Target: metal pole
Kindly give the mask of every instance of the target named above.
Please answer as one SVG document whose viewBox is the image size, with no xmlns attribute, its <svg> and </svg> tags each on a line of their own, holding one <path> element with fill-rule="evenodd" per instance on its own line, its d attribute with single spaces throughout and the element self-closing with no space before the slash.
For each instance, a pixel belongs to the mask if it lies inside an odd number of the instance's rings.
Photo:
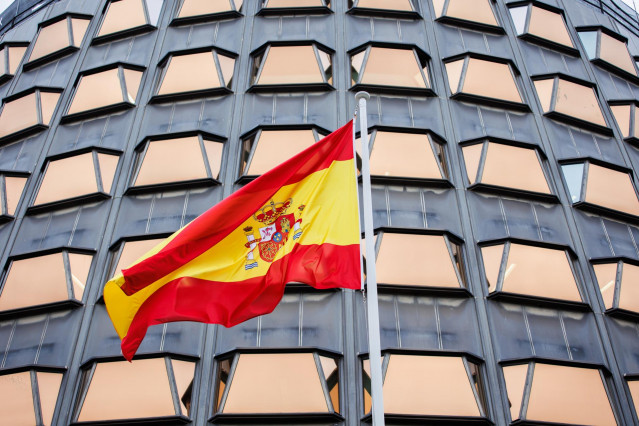
<svg viewBox="0 0 639 426">
<path fill-rule="evenodd" d="M 360 132 L 362 165 L 361 171 L 363 186 L 363 202 L 366 248 L 367 300 L 369 343 L 369 356 L 371 376 L 372 418 L 374 426 L 385 426 L 383 397 L 382 374 L 381 352 L 377 287 L 375 263 L 376 258 L 375 251 L 375 240 L 373 230 L 373 225 L 369 157 L 367 115 L 366 102 L 371 98 L 367 92 L 358 92 L 355 97 L 359 110 Z"/>
</svg>

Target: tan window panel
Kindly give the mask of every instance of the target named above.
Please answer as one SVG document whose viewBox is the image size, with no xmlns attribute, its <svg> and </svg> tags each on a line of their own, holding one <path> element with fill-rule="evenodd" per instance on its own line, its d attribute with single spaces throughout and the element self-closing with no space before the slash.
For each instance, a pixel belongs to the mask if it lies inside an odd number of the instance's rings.
<svg viewBox="0 0 639 426">
<path fill-rule="evenodd" d="M 639 313 L 639 279 L 639 266 L 622 261 L 611 263 L 600 263 L 593 265 L 597 280 L 599 289 L 606 309 L 619 309 Z M 619 298 L 618 302 L 613 299 L 617 290 L 619 294 Z"/>
<path fill-rule="evenodd" d="M 185 394 L 186 390 L 193 379 L 194 363 L 185 361 L 173 360 L 169 358 L 136 359 L 131 363 L 125 361 L 97 363 L 93 374 L 84 391 L 86 396 L 79 410 L 78 422 L 119 420 L 182 415 L 188 416 L 186 404 L 180 402 L 181 412 L 176 412 L 174 401 L 171 390 L 172 385 L 176 387 L 179 400 Z M 140 404 L 140 395 L 144 395 L 145 404 Z M 167 369 L 167 363 L 171 364 L 172 375 Z M 113 393 L 114 387 L 120 390 Z"/>
<path fill-rule="evenodd" d="M 402 177 L 420 179 L 446 179 L 442 173 L 443 164 L 439 162 L 443 155 L 443 147 L 438 142 L 433 142 L 431 136 L 427 134 L 416 134 L 377 130 L 372 138 L 373 146 L 370 156 L 370 171 L 372 176 L 395 177 Z"/>
<path fill-rule="evenodd" d="M 22 371 L 22 372 L 0 375 L 0 407 L 3 423 L 13 425 L 52 424 L 55 405 L 58 397 L 63 374 L 57 373 L 30 371 Z M 36 414 L 34 396 L 36 392 L 39 400 L 40 415 Z M 32 388 L 32 379 L 37 383 L 37 388 Z"/>
<path fill-rule="evenodd" d="M 109 193 L 114 179 L 118 159 L 115 155 L 91 152 L 85 153 L 49 162 L 46 171 L 35 200 L 34 205 L 39 205 L 61 201 L 94 194 L 100 192 Z M 100 174 L 96 172 L 95 161 L 99 164 Z"/>
<path fill-rule="evenodd" d="M 450 61 L 445 64 L 448 77 L 449 87 L 453 96 L 468 95 L 520 104 L 523 102 L 511 67 L 508 63 L 496 62 L 486 59 L 482 59 L 474 57 L 463 57 L 458 59 Z"/>
<path fill-rule="evenodd" d="M 481 249 L 489 289 L 491 293 L 498 291 L 515 294 L 578 302 L 582 301 L 571 265 L 571 261 L 566 250 L 540 247 L 509 242 L 509 243 L 491 246 L 486 246 Z M 506 263 L 502 262 L 506 255 Z M 501 280 L 501 289 L 498 281 Z"/>
<path fill-rule="evenodd" d="M 464 284 L 458 262 L 459 255 L 455 257 L 455 251 L 460 252 L 459 247 L 452 243 L 442 235 L 427 235 L 405 234 L 385 232 L 381 236 L 382 240 L 377 257 L 377 279 L 380 284 L 425 287 L 463 288 Z"/>
<path fill-rule="evenodd" d="M 433 0 L 433 5 L 436 17 L 469 22 L 495 27 L 499 25 L 496 19 L 489 0 Z"/>
<path fill-rule="evenodd" d="M 243 1 L 239 0 L 234 0 L 235 9 L 233 5 L 233 0 L 183 0 L 183 2 L 178 13 L 177 18 L 188 18 L 235 11 L 240 11 Z"/>
<path fill-rule="evenodd" d="M 54 110 L 60 97 L 60 93 L 37 89 L 13 96 L 4 102 L 0 116 L 0 138 L 19 135 L 25 133 L 38 126 L 49 126 Z"/>
<path fill-rule="evenodd" d="M 626 38 L 610 32 L 602 27 L 596 28 L 590 28 L 578 29 L 578 33 L 589 59 L 603 65 L 611 66 L 613 70 L 618 70 L 637 78 L 637 70 L 633 59 L 628 50 Z"/>
<path fill-rule="evenodd" d="M 8 43 L 0 45 L 0 84 L 5 79 L 15 74 L 25 54 L 28 47 L 28 43 Z"/>
<path fill-rule="evenodd" d="M 349 0 L 349 7 L 367 8 L 372 9 L 393 10 L 410 12 L 415 11 L 411 3 L 411 0 Z"/>
<path fill-rule="evenodd" d="M 282 46 L 277 45 L 268 47 L 264 54 L 255 57 L 254 73 L 252 78 L 253 84 L 262 85 L 318 84 L 327 83 L 328 79 L 325 75 L 325 65 L 318 60 L 319 54 L 319 50 L 313 45 L 289 46 Z"/>
<path fill-rule="evenodd" d="M 547 194 L 551 194 L 540 160 L 535 149 L 519 147 L 488 141 L 484 143 L 467 146 L 462 148 L 466 165 L 467 174 L 471 184 L 483 184 Z M 476 175 L 481 169 L 481 177 Z"/>
<path fill-rule="evenodd" d="M 619 104 L 616 103 L 609 105 L 618 127 L 625 139 L 639 139 L 639 108 L 635 103 Z"/>
<path fill-rule="evenodd" d="M 2 189 L 0 191 L 0 195 L 2 202 L 2 215 L 15 216 L 15 211 L 23 193 L 24 188 L 28 177 L 16 176 L 8 176 L 2 175 L 0 179 L 3 183 Z M 4 204 L 5 199 L 6 201 L 6 209 L 5 211 Z"/>
<path fill-rule="evenodd" d="M 325 6 L 324 0 L 266 0 L 265 4 L 263 8 L 289 8 L 312 7 L 321 7 Z"/>
<path fill-rule="evenodd" d="M 427 67 L 421 63 L 416 51 L 411 49 L 370 46 L 365 50 L 366 54 L 358 53 L 351 56 L 351 63 L 355 73 L 359 76 L 355 83 L 364 85 L 383 86 L 402 87 L 416 89 L 429 89 L 430 85 Z"/>
<path fill-rule="evenodd" d="M 146 17 L 146 4 L 145 0 L 121 0 L 117 1 L 111 1 L 108 5 L 105 16 L 98 32 L 97 37 L 109 35 L 145 26 L 150 24 Z"/>
<path fill-rule="evenodd" d="M 315 134 L 312 129 L 300 130 L 272 130 L 264 129 L 244 141 L 244 175 L 249 176 L 253 176 L 260 175 L 297 154 L 310 146 L 316 142 Z"/>
<path fill-rule="evenodd" d="M 0 295 L 0 310 L 10 310 L 65 301 L 71 299 L 82 300 L 83 295 L 92 259 L 91 255 L 63 252 L 59 252 L 45 255 L 12 261 Z M 70 295 L 67 283 L 71 283 L 73 289 Z"/>
<path fill-rule="evenodd" d="M 635 409 L 636 412 L 639 413 L 639 380 L 634 380 L 630 381 L 630 379 L 627 383 L 631 394 L 633 405 Z"/>
<path fill-rule="evenodd" d="M 590 163 L 588 167 L 586 187 L 586 192 L 584 201 L 610 209 L 637 216 L 639 216 L 639 200 L 635 189 L 629 174 Z"/>
<path fill-rule="evenodd" d="M 69 48 L 79 48 L 86 32 L 91 19 L 67 16 L 61 20 L 47 24 L 41 28 L 36 39 L 28 60 L 31 63 L 42 63 L 48 57 L 52 57 L 58 53 L 64 51 Z"/>
<path fill-rule="evenodd" d="M 158 95 L 168 95 L 182 93 L 195 92 L 230 87 L 235 61 L 235 59 L 217 53 L 213 51 L 206 51 L 197 53 L 177 55 L 170 56 L 158 90 Z M 225 81 L 221 81 L 219 75 L 221 74 Z"/>
<path fill-rule="evenodd" d="M 124 269 L 135 263 L 156 246 L 165 240 L 161 238 L 157 238 L 155 239 L 129 241 L 125 241 L 122 245 L 115 269 L 110 275 L 112 276 L 121 273 L 122 269 Z"/>
<path fill-rule="evenodd" d="M 546 364 L 542 363 L 532 363 L 528 365 L 517 365 L 503 367 L 509 400 L 511 404 L 511 420 L 515 421 L 520 419 L 532 422 L 547 422 L 578 425 L 582 424 L 611 425 L 617 425 L 601 374 L 599 369 Z M 530 373 L 532 368 L 532 380 L 526 382 L 526 375 Z M 520 414 L 522 406 L 524 412 Z"/>
<path fill-rule="evenodd" d="M 541 7 L 534 3 L 532 4 L 510 8 L 510 13 L 515 25 L 518 35 L 529 35 L 535 38 L 568 48 L 573 50 L 575 47 L 569 35 L 565 21 L 561 13 Z"/>
</svg>

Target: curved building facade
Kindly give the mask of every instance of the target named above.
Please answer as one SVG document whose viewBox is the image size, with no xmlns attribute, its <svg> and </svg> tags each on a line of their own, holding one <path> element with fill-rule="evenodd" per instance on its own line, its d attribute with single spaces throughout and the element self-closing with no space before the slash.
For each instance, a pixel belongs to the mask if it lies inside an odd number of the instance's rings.
<svg viewBox="0 0 639 426">
<path fill-rule="evenodd" d="M 368 104 L 386 424 L 565 424 L 638 425 L 639 387 L 639 20 L 635 12 L 613 0 L 60 0 L 15 2 L 0 18 L 0 425 L 193 424 L 273 424 L 370 425 L 370 391 L 365 294 L 348 290 L 318 291 L 291 283 L 276 311 L 231 328 L 193 323 L 172 323 L 151 327 L 132 364 L 125 361 L 100 295 L 105 281 L 173 232 L 256 177 L 351 120 L 357 90 L 372 94 Z"/>
</svg>

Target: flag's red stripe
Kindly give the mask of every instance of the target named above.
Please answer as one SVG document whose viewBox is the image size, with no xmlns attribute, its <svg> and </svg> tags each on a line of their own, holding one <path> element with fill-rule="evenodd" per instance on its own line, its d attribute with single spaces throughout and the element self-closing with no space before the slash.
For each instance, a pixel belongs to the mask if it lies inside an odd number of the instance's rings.
<svg viewBox="0 0 639 426">
<path fill-rule="evenodd" d="M 239 226 L 260 208 L 264 206 L 281 187 L 297 182 L 314 172 L 328 168 L 335 161 L 345 161 L 353 158 L 352 141 L 352 124 L 349 123 L 294 157 L 248 184 L 240 191 L 234 193 L 196 219 L 186 227 L 168 244 L 160 252 L 123 271 L 125 282 L 123 289 L 127 294 L 132 294 L 149 285 L 205 252 L 220 241 Z"/>
<path fill-rule="evenodd" d="M 126 359 L 131 360 L 145 335 L 148 327 L 157 324 L 178 321 L 194 321 L 219 324 L 230 327 L 259 315 L 270 313 L 277 305 L 282 297 L 287 282 L 302 282 L 319 289 L 342 287 L 359 289 L 346 283 L 360 283 L 359 245 L 340 246 L 328 244 L 306 246 L 296 245 L 292 252 L 272 263 L 267 275 L 237 282 L 216 282 L 188 277 L 177 279 L 168 283 L 156 291 L 145 301 L 137 312 L 121 345 L 122 351 Z"/>
</svg>

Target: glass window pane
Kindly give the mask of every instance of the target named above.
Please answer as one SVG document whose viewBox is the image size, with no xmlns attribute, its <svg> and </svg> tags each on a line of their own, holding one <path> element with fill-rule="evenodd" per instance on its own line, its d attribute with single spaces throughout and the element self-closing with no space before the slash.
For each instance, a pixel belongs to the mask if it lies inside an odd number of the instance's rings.
<svg viewBox="0 0 639 426">
<path fill-rule="evenodd" d="M 83 154 L 50 162 L 47 167 L 44 177 L 35 201 L 35 205 L 43 204 L 68 199 L 98 192 L 97 183 L 92 152 Z"/>
<path fill-rule="evenodd" d="M 312 130 L 262 130 L 259 135 L 259 139 L 254 142 L 257 146 L 254 151 L 253 157 L 247 171 L 245 168 L 245 174 L 251 176 L 260 175 L 314 144 L 315 138 Z"/>
<path fill-rule="evenodd" d="M 447 17 L 489 25 L 498 26 L 498 24 L 491 7 L 489 0 L 449 0 L 448 9 L 445 15 Z M 436 8 L 436 13 L 440 12 Z"/>
<path fill-rule="evenodd" d="M 178 18 L 190 17 L 195 16 L 211 14 L 232 11 L 232 9 L 229 0 L 184 0 L 183 4 L 178 15 Z"/>
<path fill-rule="evenodd" d="M 195 363 L 186 361 L 175 360 L 171 360 L 175 378 L 178 395 L 180 401 L 182 414 L 187 416 L 190 412 L 190 401 L 191 399 L 187 392 L 192 385 L 193 381 L 195 367 Z"/>
<path fill-rule="evenodd" d="M 226 55 L 217 54 L 218 59 L 222 73 L 225 87 L 231 88 L 231 85 L 234 71 L 235 59 L 225 56 Z"/>
<path fill-rule="evenodd" d="M 469 58 L 465 77 L 462 90 L 463 93 L 521 103 L 522 101 L 512 73 L 508 64 L 494 62 L 473 58 Z"/>
<path fill-rule="evenodd" d="M 586 32 L 578 32 L 579 37 L 586 52 L 589 59 L 593 59 L 597 57 L 597 39 L 598 31 L 588 31 Z"/>
<path fill-rule="evenodd" d="M 9 48 L 10 47 L 5 47 L 1 49 L 0 50 L 0 75 L 4 75 L 13 74 L 13 73 L 9 71 L 8 66 L 7 59 L 7 55 Z"/>
<path fill-rule="evenodd" d="M 467 174 L 470 184 L 476 183 L 477 179 L 477 175 L 482 155 L 484 144 L 473 144 L 475 145 L 464 146 L 462 150 L 466 166 Z"/>
<path fill-rule="evenodd" d="M 571 199 L 573 203 L 580 201 L 582 196 L 582 190 L 583 180 L 584 166 L 583 162 L 578 164 L 570 164 L 561 166 L 562 171 L 571 196 Z"/>
<path fill-rule="evenodd" d="M 176 416 L 164 358 L 135 360 L 131 363 L 125 361 L 102 363 L 97 364 L 77 421 L 93 421 L 168 416 Z M 144 403 L 140 403 L 140 395 L 144 395 Z"/>
<path fill-rule="evenodd" d="M 399 49 L 376 47 L 371 47 L 368 58 L 364 66 L 363 75 L 360 80 L 360 84 L 365 84 L 420 88 L 428 88 L 428 84 L 422 75 L 422 66 L 417 62 L 417 58 L 413 50 Z"/>
<path fill-rule="evenodd" d="M 126 96 L 127 101 L 131 103 L 135 103 L 136 101 L 138 91 L 142 77 L 143 73 L 139 71 L 123 68 L 123 72 L 126 84 L 127 91 Z"/>
<path fill-rule="evenodd" d="M 597 264 L 593 266 L 596 276 L 600 292 L 606 309 L 610 309 L 613 308 L 616 279 L 618 264 L 616 263 L 602 264 Z"/>
<path fill-rule="evenodd" d="M 377 131 L 375 137 L 373 148 L 370 159 L 370 169 L 371 175 L 386 176 L 395 176 L 417 178 L 443 179 L 435 154 L 432 149 L 428 135 Z"/>
<path fill-rule="evenodd" d="M 510 406 L 511 420 L 514 421 L 520 418 L 520 412 L 523 400 L 523 396 L 528 368 L 528 364 L 524 364 L 522 365 L 517 365 L 504 367 L 503 369 L 508 395 L 508 399 Z"/>
<path fill-rule="evenodd" d="M 307 7 L 319 7 L 324 6 L 323 0 L 268 0 L 263 8 L 284 8 Z"/>
<path fill-rule="evenodd" d="M 118 164 L 119 158 L 118 156 L 99 153 L 97 155 L 100 168 L 100 171 L 103 189 L 104 193 L 110 193 L 115 174 L 116 169 Z"/>
<path fill-rule="evenodd" d="M 631 105 L 611 105 L 610 108 L 612 112 L 616 122 L 624 138 L 626 138 L 634 135 L 633 129 L 631 129 L 631 117 L 632 109 Z"/>
<path fill-rule="evenodd" d="M 526 419 L 532 421 L 543 421 L 572 424 L 617 425 L 612 410 L 599 370 L 536 363 L 534 367 L 534 374 Z"/>
<path fill-rule="evenodd" d="M 71 25 L 73 37 L 73 45 L 76 47 L 80 47 L 81 44 L 89 24 L 90 20 L 85 19 L 71 18 Z"/>
<path fill-rule="evenodd" d="M 117 104 L 124 102 L 121 83 L 118 68 L 113 69 L 94 74 L 86 75 L 81 78 L 69 109 L 68 114 L 73 114 Z"/>
<path fill-rule="evenodd" d="M 595 92 L 593 88 L 565 80 L 559 79 L 559 85 L 557 90 L 555 111 L 602 126 L 607 126 L 597 100 Z"/>
<path fill-rule="evenodd" d="M 51 425 L 53 419 L 54 411 L 63 375 L 58 373 L 36 372 L 42 415 L 43 421 L 45 425 Z"/>
<path fill-rule="evenodd" d="M 188 55 L 173 56 L 168 64 L 168 68 L 164 76 L 158 93 L 160 95 L 209 89 L 222 87 L 219 78 L 212 52 L 209 51 L 200 53 Z"/>
<path fill-rule="evenodd" d="M 142 26 L 147 24 L 144 8 L 143 0 L 122 0 L 118 1 L 112 1 L 109 5 L 100 29 L 98 33 L 98 37 Z"/>
<path fill-rule="evenodd" d="M 121 272 L 121 270 L 127 268 L 134 263 L 157 245 L 161 243 L 165 239 L 147 239 L 149 240 L 129 241 L 125 241 L 115 269 L 111 275 L 114 275 Z"/>
<path fill-rule="evenodd" d="M 634 215 L 639 215 L 639 202 L 629 174 L 628 173 L 616 171 L 593 164 L 589 164 L 586 192 L 584 201 L 604 207 Z"/>
<path fill-rule="evenodd" d="M 497 288 L 499 273 L 501 268 L 501 264 L 503 256 L 504 244 L 482 247 L 481 250 L 486 278 L 488 284 L 489 292 L 494 292 Z"/>
<path fill-rule="evenodd" d="M 634 380 L 636 381 L 628 381 L 628 386 L 630 390 L 632 398 L 634 404 L 635 412 L 639 413 L 639 380 Z"/>
<path fill-rule="evenodd" d="M 11 263 L 0 297 L 0 310 L 8 310 L 68 300 L 67 280 L 62 252 L 20 260 L 15 260 Z"/>
<path fill-rule="evenodd" d="M 574 47 L 567 30 L 563 17 L 559 14 L 533 5 L 531 11 L 531 17 L 529 31 L 530 34 L 549 40 L 556 43 L 570 47 Z"/>
<path fill-rule="evenodd" d="M 22 195 L 25 184 L 26 184 L 27 178 L 19 177 L 13 177 L 5 176 L 5 184 L 7 203 L 7 214 L 14 215 L 17 206 L 20 199 Z"/>
<path fill-rule="evenodd" d="M 153 185 L 165 183 L 178 182 L 208 178 L 198 136 L 184 138 L 150 141 L 134 185 Z"/>
<path fill-rule="evenodd" d="M 88 255 L 73 253 L 68 253 L 71 273 L 71 279 L 74 293 L 74 297 L 78 300 L 82 300 L 92 260 L 92 256 Z"/>
<path fill-rule="evenodd" d="M 607 34 L 602 32 L 601 37 L 600 58 L 605 61 L 631 74 L 636 76 L 637 72 L 627 48 L 626 43 L 615 38 Z"/>
<path fill-rule="evenodd" d="M 549 112 L 552 104 L 552 98 L 555 80 L 553 79 L 548 79 L 544 80 L 536 80 L 533 82 L 541 105 L 544 112 Z"/>
<path fill-rule="evenodd" d="M 43 57 L 70 46 L 68 23 L 67 18 L 66 18 L 42 28 L 39 33 L 29 58 L 29 62 Z"/>
<path fill-rule="evenodd" d="M 328 412 L 328 407 L 314 358 L 313 353 L 279 353 L 277 354 L 241 354 L 232 380 L 225 405 L 223 409 L 223 413 L 297 413 Z"/>
<path fill-rule="evenodd" d="M 525 31 L 526 21 L 528 13 L 528 5 L 524 6 L 510 8 L 509 10 L 518 35 L 522 35 Z"/>
<path fill-rule="evenodd" d="M 457 93 L 460 89 L 459 84 L 465 61 L 461 58 L 460 60 L 449 62 L 445 64 L 446 70 L 448 77 L 449 87 L 452 94 Z"/>
<path fill-rule="evenodd" d="M 319 356 L 320 361 L 322 368 L 333 407 L 336 412 L 340 412 L 339 393 L 339 371 L 337 361 L 334 359 L 323 356 Z"/>
<path fill-rule="evenodd" d="M 621 286 L 619 301 L 619 308 L 635 312 L 639 312 L 639 266 L 634 265 L 627 263 L 622 263 L 623 267 L 622 271 Z"/>
<path fill-rule="evenodd" d="M 16 46 L 8 47 L 9 63 L 8 72 L 11 74 L 15 74 L 22 59 L 26 53 L 27 47 Z"/>
<path fill-rule="evenodd" d="M 463 359 L 459 357 L 427 356 L 420 356 L 391 354 L 383 386 L 384 398 L 384 412 L 396 414 L 445 416 L 481 416 L 480 411 L 467 374 Z"/>
<path fill-rule="evenodd" d="M 421 235 L 390 233 L 384 233 L 376 262 L 378 282 L 382 284 L 418 286 L 425 286 L 459 288 L 463 286 L 460 282 L 447 245 L 443 235 Z"/>
<path fill-rule="evenodd" d="M 2 421 L 9 425 L 32 425 L 36 424 L 36 418 L 34 410 L 34 404 L 32 392 L 31 375 L 29 371 L 19 373 L 0 375 L 0 410 L 2 413 Z"/>
<path fill-rule="evenodd" d="M 0 116 L 0 137 L 4 137 L 39 124 L 37 110 L 37 104 L 36 93 L 31 93 L 20 98 L 5 103 Z"/>
<path fill-rule="evenodd" d="M 205 149 L 208 160 L 212 178 L 219 179 L 224 144 L 220 142 L 210 141 L 205 139 L 204 142 Z"/>
<path fill-rule="evenodd" d="M 357 7 L 365 8 L 378 9 L 392 10 L 409 11 L 413 10 L 411 5 L 410 0 L 359 0 L 357 3 Z"/>
<path fill-rule="evenodd" d="M 267 56 L 256 84 L 293 84 L 316 83 L 325 83 L 323 73 L 320 67 L 312 45 L 305 46 L 271 46 L 267 52 Z M 290 59 L 295 57 L 295 61 Z"/>
<path fill-rule="evenodd" d="M 547 194 L 551 194 L 537 154 L 535 150 L 494 143 L 488 143 L 488 148 L 481 178 L 481 183 Z"/>
<path fill-rule="evenodd" d="M 43 124 L 48 125 L 50 124 L 54 111 L 57 105 L 58 101 L 60 97 L 60 93 L 43 92 L 39 92 L 41 104 L 42 112 L 42 116 Z"/>
</svg>

